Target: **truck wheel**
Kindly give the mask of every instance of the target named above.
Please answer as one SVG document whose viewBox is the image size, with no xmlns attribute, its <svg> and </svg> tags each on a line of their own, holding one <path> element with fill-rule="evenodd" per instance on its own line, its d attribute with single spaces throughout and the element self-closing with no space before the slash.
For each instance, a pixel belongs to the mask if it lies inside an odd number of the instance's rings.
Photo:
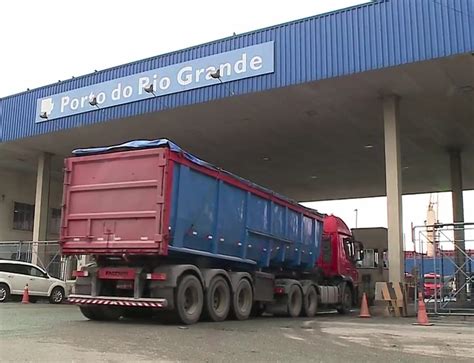
<svg viewBox="0 0 474 363">
<path fill-rule="evenodd" d="M 239 281 L 237 286 L 233 295 L 232 304 L 232 309 L 234 317 L 238 320 L 245 320 L 249 317 L 252 310 L 253 300 L 253 294 L 252 287 L 250 283 L 247 279 L 244 278 Z"/>
<path fill-rule="evenodd" d="M 337 312 L 340 314 L 348 314 L 351 312 L 352 304 L 352 293 L 350 288 L 348 284 L 344 284 L 341 286 L 342 290 L 342 298 L 341 305 L 337 308 Z"/>
<path fill-rule="evenodd" d="M 196 323 L 200 318 L 203 307 L 203 290 L 200 281 L 193 275 L 186 275 L 181 280 L 178 286 L 176 296 L 176 308 L 178 317 L 181 322 L 188 325 Z"/>
<path fill-rule="evenodd" d="M 115 307 L 91 306 L 93 307 L 87 306 L 80 306 L 81 313 L 86 317 L 91 320 L 106 321 L 110 321 L 117 320 L 123 315 L 123 310 L 119 308 Z"/>
<path fill-rule="evenodd" d="M 123 313 L 123 317 L 125 318 L 134 319 L 151 319 L 153 316 L 153 309 L 149 308 L 126 308 Z"/>
<path fill-rule="evenodd" d="M 10 296 L 10 291 L 9 286 L 3 283 L 0 283 L 0 303 L 7 302 Z"/>
<path fill-rule="evenodd" d="M 299 286 L 294 284 L 290 287 L 287 300 L 287 307 L 288 315 L 291 317 L 297 317 L 300 315 L 302 308 L 303 303 L 303 299 L 302 292 Z"/>
<path fill-rule="evenodd" d="M 307 291 L 307 292 L 304 297 L 303 302 L 303 315 L 307 317 L 314 317 L 317 312 L 318 304 L 318 296 L 316 290 L 314 286 L 310 286 Z"/>
<path fill-rule="evenodd" d="M 254 317 L 261 317 L 265 311 L 265 305 L 260 302 L 254 302 L 253 307 L 252 305 L 251 316 Z"/>
<path fill-rule="evenodd" d="M 229 286 L 227 282 L 223 276 L 217 276 L 212 279 L 208 289 L 205 295 L 205 312 L 208 317 L 213 321 L 217 322 L 224 321 L 227 317 L 230 309 L 231 301 L 231 295 Z"/>
<path fill-rule="evenodd" d="M 94 307 L 84 306 L 79 306 L 79 308 L 81 312 L 84 316 L 90 320 L 99 320 L 97 317 L 95 308 Z"/>
</svg>

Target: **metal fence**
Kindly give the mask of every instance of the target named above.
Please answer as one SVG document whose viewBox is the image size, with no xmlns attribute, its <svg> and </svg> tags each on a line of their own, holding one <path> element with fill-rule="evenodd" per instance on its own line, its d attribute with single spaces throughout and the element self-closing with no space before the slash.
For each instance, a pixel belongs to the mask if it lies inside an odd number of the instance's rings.
<svg viewBox="0 0 474 363">
<path fill-rule="evenodd" d="M 24 241 L 0 241 L 0 259 L 5 259 L 21 261 L 33 263 L 43 268 L 52 276 L 64 280 L 71 278 L 71 272 L 77 264 L 77 256 L 65 257 L 60 256 L 60 250 L 58 241 L 44 241 L 40 242 Z"/>
<path fill-rule="evenodd" d="M 468 248 L 474 245 L 474 223 L 454 223 L 444 224 L 438 223 L 431 225 L 426 225 L 413 227 L 413 242 L 416 250 L 414 267 L 412 272 L 413 278 L 417 281 L 416 286 L 417 292 L 421 292 L 425 299 L 428 312 L 435 314 L 452 315 L 456 314 L 465 315 L 474 315 L 474 295 L 473 291 L 474 281 L 474 250 Z"/>
</svg>

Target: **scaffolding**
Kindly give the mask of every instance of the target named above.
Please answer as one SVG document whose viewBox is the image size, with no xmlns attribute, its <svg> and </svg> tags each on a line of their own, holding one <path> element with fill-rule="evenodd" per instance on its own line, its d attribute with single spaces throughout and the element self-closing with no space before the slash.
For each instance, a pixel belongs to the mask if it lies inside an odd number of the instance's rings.
<svg viewBox="0 0 474 363">
<path fill-rule="evenodd" d="M 474 265 L 474 249 L 465 249 L 465 246 L 474 245 L 474 223 L 436 223 L 431 225 L 414 226 L 412 230 L 412 237 L 415 248 L 415 267 L 413 273 L 416 280 L 416 297 L 419 290 L 423 294 L 428 312 L 437 315 L 474 315 L 473 273 Z"/>
</svg>

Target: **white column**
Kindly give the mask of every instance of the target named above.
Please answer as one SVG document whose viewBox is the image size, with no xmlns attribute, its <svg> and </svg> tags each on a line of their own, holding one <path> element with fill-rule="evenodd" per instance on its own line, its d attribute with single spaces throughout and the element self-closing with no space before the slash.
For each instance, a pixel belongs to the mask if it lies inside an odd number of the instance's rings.
<svg viewBox="0 0 474 363">
<path fill-rule="evenodd" d="M 38 161 L 36 185 L 35 208 L 33 231 L 33 242 L 43 241 L 47 240 L 48 217 L 49 213 L 49 202 L 51 173 L 51 154 L 47 153 L 42 153 L 39 157 Z M 47 263 L 44 261 L 45 253 L 45 248 L 37 243 L 33 243 L 32 254 L 32 263 L 38 264 Z"/>
<path fill-rule="evenodd" d="M 389 281 L 395 283 L 403 281 L 404 271 L 402 220 L 402 191 L 401 168 L 400 146 L 398 116 L 399 101 L 397 96 L 388 96 L 383 99 L 384 130 L 385 146 L 385 161 L 386 183 L 387 205 L 388 237 L 389 278 Z"/>
<path fill-rule="evenodd" d="M 451 186 L 452 194 L 453 220 L 454 223 L 464 223 L 463 189 L 462 180 L 462 169 L 461 154 L 459 150 L 450 150 L 450 157 Z M 456 265 L 460 268 L 465 263 L 465 239 L 464 226 L 454 228 L 455 258 Z M 463 272 L 465 268 L 460 269 L 456 274 L 457 285 L 460 289 L 457 296 L 457 301 L 462 303 L 466 301 L 466 290 L 464 286 L 465 282 L 465 276 Z"/>
</svg>

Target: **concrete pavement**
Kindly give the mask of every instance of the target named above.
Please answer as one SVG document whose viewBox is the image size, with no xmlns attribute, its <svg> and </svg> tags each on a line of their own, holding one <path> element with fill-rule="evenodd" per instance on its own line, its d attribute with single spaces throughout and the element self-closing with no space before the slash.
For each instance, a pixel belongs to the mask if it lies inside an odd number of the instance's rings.
<svg viewBox="0 0 474 363">
<path fill-rule="evenodd" d="M 288 362 L 423 362 L 468 361 L 474 354 L 474 322 L 444 319 L 431 327 L 411 326 L 411 319 L 374 318 L 365 320 L 352 316 L 343 317 L 337 314 L 320 314 L 314 319 L 297 319 L 264 317 L 243 322 L 231 321 L 220 323 L 203 322 L 192 326 L 165 325 L 157 321 L 122 320 L 117 322 L 98 322 L 86 320 L 75 306 L 40 304 L 23 305 L 16 303 L 0 304 L 0 349 L 2 362 L 152 362 L 182 361 L 195 362 Z"/>
</svg>

